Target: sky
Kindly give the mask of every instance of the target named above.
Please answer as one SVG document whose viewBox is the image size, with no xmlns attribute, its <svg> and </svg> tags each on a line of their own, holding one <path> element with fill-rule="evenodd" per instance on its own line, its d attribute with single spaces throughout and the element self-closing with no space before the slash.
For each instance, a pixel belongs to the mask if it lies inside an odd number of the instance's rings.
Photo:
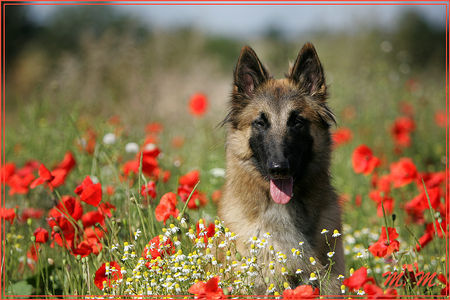
<svg viewBox="0 0 450 300">
<path fill-rule="evenodd" d="M 193 26 L 207 33 L 246 37 L 263 33 L 269 25 L 275 27 L 287 35 L 294 35 L 317 30 L 342 30 L 351 31 L 362 25 L 374 25 L 389 28 L 395 26 L 397 19 L 402 12 L 410 9 L 418 11 L 437 26 L 445 26 L 445 5 L 371 5 L 226 5 L 197 5 L 193 6 L 183 5 L 131 5 L 115 6 L 118 10 L 142 19 L 146 23 L 157 28 L 171 28 L 185 26 Z M 32 15 L 38 20 L 43 21 L 53 13 L 57 13 L 58 7 L 53 5 L 45 6 L 32 6 Z"/>
</svg>

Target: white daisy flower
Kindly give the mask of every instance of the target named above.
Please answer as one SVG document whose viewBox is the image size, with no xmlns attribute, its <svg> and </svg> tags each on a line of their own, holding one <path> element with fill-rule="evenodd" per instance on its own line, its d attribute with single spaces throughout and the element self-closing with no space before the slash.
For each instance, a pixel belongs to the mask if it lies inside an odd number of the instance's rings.
<svg viewBox="0 0 450 300">
<path fill-rule="evenodd" d="M 310 275 L 309 281 L 314 281 L 318 279 L 316 274 L 315 274 L 313 271 Z"/>
<path fill-rule="evenodd" d="M 115 134 L 111 133 L 108 133 L 104 135 L 103 139 L 103 143 L 107 145 L 110 145 L 115 143 L 116 139 L 116 138 Z"/>
</svg>

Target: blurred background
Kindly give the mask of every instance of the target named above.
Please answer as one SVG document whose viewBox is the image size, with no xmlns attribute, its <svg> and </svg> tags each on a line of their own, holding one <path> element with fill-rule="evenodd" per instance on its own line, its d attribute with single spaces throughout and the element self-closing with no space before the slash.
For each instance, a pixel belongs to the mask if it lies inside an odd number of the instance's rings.
<svg viewBox="0 0 450 300">
<path fill-rule="evenodd" d="M 54 112 L 49 114 L 57 117 L 68 110 L 83 109 L 83 113 L 104 116 L 120 112 L 121 116 L 135 125 L 144 123 L 153 118 L 171 118 L 176 121 L 180 116 L 174 116 L 192 93 L 201 91 L 207 94 L 211 102 L 212 115 L 217 113 L 221 119 L 231 85 L 232 72 L 242 45 L 250 44 L 275 76 L 282 76 L 304 43 L 310 41 L 314 43 L 327 73 L 332 96 L 360 99 L 369 87 L 361 85 L 362 81 L 343 84 L 344 80 L 361 79 L 380 75 L 386 78 L 385 85 L 397 84 L 414 75 L 431 71 L 443 85 L 445 50 L 445 7 L 437 5 L 412 6 L 402 5 L 354 5 L 232 6 L 118 5 L 90 6 L 24 5 L 6 7 L 7 121 L 14 122 L 18 110 L 33 102 L 49 101 Z M 375 66 L 371 66 L 370 61 L 381 61 Z M 343 79 L 342 72 L 348 72 Z"/>
</svg>

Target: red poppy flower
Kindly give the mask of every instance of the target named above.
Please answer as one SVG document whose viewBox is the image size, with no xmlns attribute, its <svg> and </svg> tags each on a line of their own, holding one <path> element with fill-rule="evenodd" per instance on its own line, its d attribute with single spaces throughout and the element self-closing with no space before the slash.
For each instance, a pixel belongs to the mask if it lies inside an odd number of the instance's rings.
<svg viewBox="0 0 450 300">
<path fill-rule="evenodd" d="M 283 299 L 288 299 L 292 300 L 299 299 L 309 299 L 314 298 L 319 295 L 319 289 L 317 288 L 313 288 L 312 286 L 308 285 L 301 285 L 293 289 L 286 289 L 283 293 Z"/>
<path fill-rule="evenodd" d="M 39 219 L 43 216 L 44 212 L 45 211 L 41 209 L 29 208 L 25 208 L 22 212 L 20 219 L 21 222 L 25 222 L 30 218 L 35 219 Z"/>
<path fill-rule="evenodd" d="M 191 114 L 195 116 L 199 117 L 206 113 L 208 106 L 208 101 L 207 96 L 201 93 L 197 93 L 191 96 L 189 103 L 189 109 Z"/>
<path fill-rule="evenodd" d="M 32 261 L 37 261 L 38 257 L 38 253 L 40 246 L 39 244 L 32 244 L 27 252 L 27 256 L 28 258 L 34 260 Z"/>
<path fill-rule="evenodd" d="M 33 189 L 37 186 L 42 184 L 44 183 L 48 183 L 51 190 L 52 189 L 54 188 L 49 184 L 54 178 L 54 177 L 51 173 L 44 165 L 45 164 L 41 164 L 41 165 L 39 168 L 39 177 L 30 184 L 30 188 Z"/>
<path fill-rule="evenodd" d="M 30 173 L 23 175 L 17 173 L 12 175 L 9 179 L 7 183 L 10 186 L 9 195 L 20 194 L 24 194 L 28 193 L 30 183 L 34 180 L 35 176 L 31 173 Z"/>
<path fill-rule="evenodd" d="M 352 138 L 352 132 L 350 129 L 346 128 L 343 127 L 335 131 L 332 135 L 333 145 L 336 147 L 348 143 Z"/>
<path fill-rule="evenodd" d="M 29 160 L 31 161 L 27 161 L 24 166 L 16 171 L 16 174 L 22 177 L 34 172 L 36 170 L 38 170 L 41 164 L 39 161 L 35 160 Z"/>
<path fill-rule="evenodd" d="M 205 206 L 208 201 L 208 200 L 205 194 L 196 190 L 192 193 L 192 195 L 187 205 L 189 209 L 197 209 L 200 207 Z M 180 187 L 179 185 L 177 192 L 183 202 L 186 202 L 190 195 L 192 191 L 192 188 L 186 185 L 181 185 Z"/>
<path fill-rule="evenodd" d="M 82 258 L 87 256 L 91 254 L 98 255 L 102 248 L 102 245 L 96 237 L 92 237 L 94 238 L 87 238 L 80 242 L 77 246 L 72 248 L 72 253 L 75 257 L 76 256 L 80 255 L 81 257 Z"/>
<path fill-rule="evenodd" d="M 34 231 L 34 234 L 36 243 L 46 243 L 48 239 L 49 235 L 48 231 L 40 227 Z"/>
<path fill-rule="evenodd" d="M 79 195 L 81 200 L 87 203 L 96 207 L 98 206 L 101 201 L 102 197 L 102 191 L 101 184 L 99 183 L 94 184 L 88 175 L 86 177 L 82 183 L 78 186 L 77 187 L 74 192 L 78 195 Z"/>
<path fill-rule="evenodd" d="M 152 123 L 147 124 L 145 129 L 146 131 L 147 132 L 151 134 L 159 134 L 163 129 L 163 125 L 157 122 L 154 122 Z"/>
<path fill-rule="evenodd" d="M 199 281 L 191 286 L 188 291 L 189 293 L 197 295 L 199 299 L 220 299 L 224 298 L 223 290 L 218 286 L 219 278 L 216 276 L 210 279 L 205 283 L 206 282 Z"/>
<path fill-rule="evenodd" d="M 396 240 L 399 236 L 395 228 L 388 227 L 389 238 L 389 242 L 388 240 L 385 227 L 383 226 L 381 230 L 381 234 L 379 240 L 375 243 L 369 247 L 369 250 L 374 256 L 379 257 L 384 257 L 398 251 L 399 249 L 399 242 Z"/>
<path fill-rule="evenodd" d="M 98 241 L 104 236 L 104 231 L 96 227 L 92 226 L 84 229 L 84 238 L 87 240 L 94 239 Z"/>
<path fill-rule="evenodd" d="M 379 287 L 374 284 L 370 283 L 366 283 L 365 285 L 364 283 L 363 289 L 366 295 L 370 296 L 369 298 L 373 299 L 374 298 L 388 299 L 392 299 L 397 297 L 397 292 L 394 288 L 390 288 L 385 291 Z"/>
<path fill-rule="evenodd" d="M 65 155 L 62 161 L 57 165 L 55 169 L 62 169 L 66 171 L 68 173 L 73 169 L 76 164 L 76 163 L 75 159 L 73 155 L 69 150 Z"/>
<path fill-rule="evenodd" d="M 448 117 L 447 119 L 446 112 L 444 111 L 437 111 L 434 116 L 434 120 L 436 124 L 440 127 L 445 128 L 446 124 Z"/>
<path fill-rule="evenodd" d="M 104 202 L 100 203 L 98 208 L 100 213 L 105 216 L 109 217 L 110 218 L 112 217 L 112 213 L 111 210 L 116 210 L 116 207 L 110 203 L 108 202 Z"/>
<path fill-rule="evenodd" d="M 420 194 L 407 203 L 406 203 L 404 207 L 407 213 L 412 217 L 413 221 L 420 224 L 424 222 L 424 216 L 423 214 L 426 209 L 429 209 L 429 203 L 425 191 L 422 191 Z M 437 209 L 440 205 L 441 193 L 441 189 L 438 187 L 434 187 L 436 188 L 427 189 L 428 194 L 431 205 L 433 209 Z"/>
<path fill-rule="evenodd" d="M 95 285 L 101 290 L 103 290 L 104 286 L 103 282 L 106 282 L 105 286 L 112 287 L 113 282 L 123 278 L 120 265 L 116 262 L 114 261 L 110 261 L 112 262 L 107 263 L 103 263 L 97 271 L 96 270 L 94 281 Z M 108 264 L 108 273 L 106 273 L 107 265 Z"/>
<path fill-rule="evenodd" d="M 154 150 L 149 151 L 145 151 L 143 152 L 142 161 L 142 173 L 143 173 L 148 176 L 154 176 L 153 171 L 158 167 L 158 163 L 156 159 L 160 152 L 157 148 Z"/>
<path fill-rule="evenodd" d="M 158 257 L 163 257 L 166 255 L 171 255 L 175 253 L 175 248 L 172 241 L 168 238 L 161 246 L 161 241 L 166 237 L 161 236 L 157 236 L 153 238 L 149 242 L 144 248 L 143 252 L 142 253 L 142 257 L 148 260 L 155 259 Z"/>
<path fill-rule="evenodd" d="M 147 199 L 149 195 L 152 199 L 156 198 L 156 186 L 155 182 L 151 181 L 149 181 L 146 185 L 142 185 L 141 188 L 141 195 L 145 197 L 145 199 Z"/>
<path fill-rule="evenodd" d="M 172 216 L 175 218 L 178 216 L 179 212 L 177 208 L 176 207 L 177 199 L 176 201 L 176 196 L 174 193 L 170 192 L 163 195 L 163 196 L 160 201 L 160 202 L 155 209 L 155 213 L 157 221 L 164 221 L 164 224 L 169 217 Z"/>
<path fill-rule="evenodd" d="M 72 224 L 68 219 L 72 219 L 78 221 L 81 217 L 83 213 L 83 209 L 80 202 L 73 197 L 67 196 L 62 196 L 60 203 L 56 207 L 51 209 L 48 215 L 47 222 L 52 229 L 52 238 L 59 246 L 63 246 L 67 248 L 71 248 L 74 242 L 75 234 L 75 229 Z M 57 230 L 54 228 L 60 228 Z"/>
<path fill-rule="evenodd" d="M 80 255 L 81 258 L 83 258 L 87 256 L 93 252 L 93 250 L 89 242 L 84 240 L 75 247 L 72 248 L 72 253 L 75 257 L 79 255 Z"/>
<path fill-rule="evenodd" d="M 16 216 L 15 210 L 12 208 L 0 208 L 0 219 L 5 219 L 5 220 L 10 222 L 10 224 L 12 224 Z"/>
<path fill-rule="evenodd" d="M 362 173 L 366 175 L 370 174 L 374 169 L 375 167 L 379 166 L 380 162 L 379 158 L 374 157 L 371 149 L 365 145 L 359 145 L 354 151 L 352 157 L 352 163 L 355 173 Z"/>
<path fill-rule="evenodd" d="M 106 185 L 106 193 L 110 196 L 112 196 L 114 194 L 115 190 L 113 186 L 108 185 L 107 187 Z"/>
<path fill-rule="evenodd" d="M 198 183 L 199 179 L 199 171 L 197 170 L 193 170 L 184 175 L 180 177 L 179 182 L 180 185 L 186 185 L 192 188 Z"/>
<path fill-rule="evenodd" d="M 446 224 L 447 224 L 445 219 L 444 219 L 440 222 L 437 220 L 434 221 L 434 225 L 433 223 L 428 223 L 426 226 L 425 232 L 418 240 L 420 244 L 416 244 L 416 249 L 417 251 L 421 251 L 428 243 L 432 241 L 435 236 L 436 230 L 437 228 L 437 235 L 439 238 L 443 238 L 448 235 Z"/>
<path fill-rule="evenodd" d="M 447 279 L 447 277 L 443 274 L 442 273 L 437 276 L 439 277 L 437 277 L 440 282 L 446 286 L 441 290 L 441 295 L 448 295 L 449 293 L 449 287 Z"/>
<path fill-rule="evenodd" d="M 395 188 L 401 187 L 410 183 L 417 179 L 418 173 L 416 167 L 410 158 L 401 158 L 398 162 L 392 163 L 390 166 L 391 177 L 393 184 Z"/>
<path fill-rule="evenodd" d="M 350 277 L 345 279 L 342 283 L 349 288 L 351 292 L 352 291 L 360 289 L 365 283 L 370 281 L 374 282 L 373 278 L 368 278 L 367 275 L 367 270 L 365 267 L 361 267 L 361 268 L 353 272 L 353 273 Z"/>
<path fill-rule="evenodd" d="M 424 182 L 427 189 L 428 190 L 433 188 L 438 187 L 445 182 L 446 175 L 445 174 L 445 170 L 440 172 L 420 173 L 417 177 L 416 184 L 419 189 L 423 191 L 424 191 L 423 183 Z M 423 178 L 423 182 L 422 181 Z"/>
<path fill-rule="evenodd" d="M 91 211 L 84 214 L 81 219 L 83 224 L 83 227 L 86 228 L 94 225 L 98 223 L 102 226 L 104 226 L 105 225 L 104 216 L 100 211 Z"/>
<path fill-rule="evenodd" d="M 392 127 L 391 128 L 391 134 L 393 138 L 396 145 L 402 147 L 409 147 L 411 144 L 411 139 L 410 134 L 415 128 L 415 123 L 413 119 L 409 117 L 403 116 L 405 117 L 400 117 L 396 119 Z"/>
<path fill-rule="evenodd" d="M 370 192 L 369 196 L 377 205 L 377 214 L 379 217 L 383 217 L 383 205 L 386 214 L 392 214 L 394 206 L 394 199 L 387 194 L 377 190 L 374 190 Z"/>
<path fill-rule="evenodd" d="M 355 205 L 358 207 L 360 207 L 362 202 L 362 196 L 359 194 L 355 196 Z"/>
<path fill-rule="evenodd" d="M 197 236 L 198 238 L 202 238 L 203 237 L 205 245 L 209 244 L 208 243 L 208 238 L 213 237 L 215 233 L 215 225 L 214 223 L 210 223 L 207 228 L 204 223 L 197 222 L 196 226 Z"/>
<path fill-rule="evenodd" d="M 139 161 L 133 160 L 132 160 L 125 163 L 122 168 L 123 172 L 126 176 L 128 176 L 130 172 L 137 174 L 139 171 Z"/>
<path fill-rule="evenodd" d="M 14 163 L 4 163 L 6 164 L 2 166 L 0 170 L 0 176 L 1 182 L 8 182 L 9 178 L 14 174 L 15 170 L 16 167 Z"/>
</svg>

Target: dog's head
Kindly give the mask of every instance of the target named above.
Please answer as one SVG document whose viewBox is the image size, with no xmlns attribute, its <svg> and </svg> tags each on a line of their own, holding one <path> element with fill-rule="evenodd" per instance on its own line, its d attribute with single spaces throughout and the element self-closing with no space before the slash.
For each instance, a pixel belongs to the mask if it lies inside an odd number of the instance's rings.
<svg viewBox="0 0 450 300">
<path fill-rule="evenodd" d="M 313 45 L 308 43 L 301 49 L 293 66 L 285 78 L 276 80 L 272 78 L 255 53 L 250 47 L 243 47 L 234 72 L 234 83 L 229 114 L 224 121 L 230 125 L 228 134 L 227 145 L 227 153 L 232 153 L 244 168 L 260 177 L 260 182 L 269 189 L 273 200 L 277 203 L 283 204 L 288 203 L 292 196 L 294 183 L 323 169 L 328 172 L 330 145 L 329 126 L 335 122 L 333 115 L 326 104 L 327 90 L 323 69 Z"/>
</svg>

